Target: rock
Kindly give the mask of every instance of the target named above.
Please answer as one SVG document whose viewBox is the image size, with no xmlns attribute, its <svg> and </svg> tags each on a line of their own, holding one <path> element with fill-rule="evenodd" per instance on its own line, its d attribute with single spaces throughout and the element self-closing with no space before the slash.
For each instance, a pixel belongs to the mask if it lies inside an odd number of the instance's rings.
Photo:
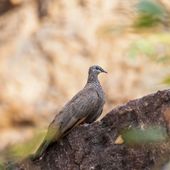
<svg viewBox="0 0 170 170">
<path fill-rule="evenodd" d="M 165 107 L 170 107 L 170 90 L 164 90 L 144 97 L 142 98 L 131 101 L 124 105 L 117 107 L 107 114 L 100 122 L 96 122 L 87 126 L 82 125 L 75 129 L 68 135 L 59 141 L 50 146 L 43 155 L 42 159 L 32 162 L 28 159 L 18 164 L 18 167 L 24 169 L 34 169 L 51 170 L 55 169 L 60 170 L 75 170 L 79 169 L 83 170 L 87 170 L 91 169 L 96 170 L 123 170 L 126 166 L 126 170 L 149 170 L 155 167 L 160 167 L 163 163 L 168 161 L 168 156 L 170 153 L 170 142 L 166 139 L 159 142 L 143 143 L 139 143 L 135 145 L 130 145 L 125 142 L 122 144 L 117 145 L 114 143 L 118 136 L 121 134 L 122 130 L 127 129 L 131 127 L 144 129 L 146 127 L 158 125 L 163 128 L 167 130 L 167 125 L 166 120 L 164 117 L 164 113 Z M 168 131 L 165 131 L 166 135 L 168 136 Z"/>
</svg>

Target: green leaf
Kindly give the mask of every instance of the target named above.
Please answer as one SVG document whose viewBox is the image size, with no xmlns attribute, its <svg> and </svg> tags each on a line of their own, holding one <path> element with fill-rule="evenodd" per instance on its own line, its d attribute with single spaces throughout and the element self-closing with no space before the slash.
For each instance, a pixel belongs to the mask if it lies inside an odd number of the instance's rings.
<svg viewBox="0 0 170 170">
<path fill-rule="evenodd" d="M 145 129 L 135 128 L 133 128 L 129 129 L 124 131 L 122 135 L 123 139 L 124 139 L 125 143 L 132 144 L 140 144 L 147 143 L 160 142 L 166 140 L 167 136 L 166 131 L 166 129 L 162 127 L 152 126 Z"/>
<path fill-rule="evenodd" d="M 170 75 L 169 75 L 163 79 L 162 83 L 168 85 L 170 85 Z"/>
<path fill-rule="evenodd" d="M 145 14 L 141 14 L 138 19 L 135 23 L 135 26 L 138 27 L 149 27 L 156 26 L 159 22 L 160 24 L 161 19 L 160 21 L 160 18 L 158 18 L 152 15 Z"/>
<path fill-rule="evenodd" d="M 9 159 L 15 160 L 19 160 L 24 158 L 33 153 L 36 149 L 38 143 L 42 143 L 41 142 L 44 137 L 45 133 L 43 130 L 43 132 L 39 132 L 35 133 L 34 137 L 28 141 L 27 141 L 23 143 L 16 144 L 10 147 L 10 148 L 7 154 L 8 154 Z"/>
<path fill-rule="evenodd" d="M 154 0 L 139 0 L 141 1 L 137 4 L 137 8 L 140 13 L 146 13 L 153 16 L 157 16 L 159 17 L 164 16 L 165 12 L 164 8 L 157 2 Z"/>
<path fill-rule="evenodd" d="M 135 22 L 135 26 L 138 27 L 151 27 L 156 25 L 162 21 L 165 16 L 165 10 L 162 5 L 157 2 L 158 1 L 150 0 L 140 0 L 138 4 L 137 3 L 137 8 L 139 15 L 136 21 Z"/>
<path fill-rule="evenodd" d="M 154 44 L 148 40 L 144 39 L 139 39 L 141 40 L 135 41 L 135 42 L 131 44 L 129 51 L 129 57 L 134 59 L 137 55 L 142 54 L 152 57 L 155 53 L 155 51 Z"/>
</svg>

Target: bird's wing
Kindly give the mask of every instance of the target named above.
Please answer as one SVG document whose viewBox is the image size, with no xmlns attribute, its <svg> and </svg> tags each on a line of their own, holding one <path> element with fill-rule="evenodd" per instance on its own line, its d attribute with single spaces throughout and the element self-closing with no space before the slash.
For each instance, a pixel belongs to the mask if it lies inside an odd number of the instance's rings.
<svg viewBox="0 0 170 170">
<path fill-rule="evenodd" d="M 46 141 L 53 141 L 57 140 L 66 133 L 74 127 L 79 124 L 83 122 L 87 118 L 90 113 L 94 112 L 95 115 L 95 111 L 98 107 L 98 95 L 95 89 L 93 88 L 87 88 L 89 89 L 84 89 L 81 91 L 68 102 L 60 112 L 60 113 L 56 115 L 55 119 L 53 120 L 49 126 L 48 131 L 46 137 L 45 136 Z"/>
<path fill-rule="evenodd" d="M 63 109 L 60 118 L 58 117 L 61 124 L 61 132 L 64 133 L 68 130 L 84 121 L 88 116 L 90 114 L 94 112 L 98 109 L 98 100 L 99 98 L 97 92 L 94 88 L 86 88 L 88 89 L 84 89 L 81 91 L 74 97 L 71 100 Z"/>
</svg>

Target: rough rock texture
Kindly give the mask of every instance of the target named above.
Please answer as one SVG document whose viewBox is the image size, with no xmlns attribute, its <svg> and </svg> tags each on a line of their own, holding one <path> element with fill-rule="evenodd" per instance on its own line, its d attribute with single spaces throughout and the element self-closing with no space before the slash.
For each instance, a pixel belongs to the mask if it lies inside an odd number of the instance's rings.
<svg viewBox="0 0 170 170">
<path fill-rule="evenodd" d="M 170 90 L 165 90 L 163 91 L 158 91 L 157 93 L 146 96 L 142 98 L 131 101 L 126 104 L 121 106 L 114 109 L 109 113 L 99 122 L 94 123 L 87 126 L 82 125 L 75 129 L 68 135 L 64 138 L 50 146 L 46 151 L 43 156 L 41 160 L 37 160 L 33 162 L 26 160 L 18 165 L 19 169 L 31 169 L 54 170 L 54 169 L 61 170 L 124 170 L 122 169 L 131 170 L 146 170 L 158 168 L 164 164 L 168 159 L 170 152 L 170 144 L 169 139 L 161 142 L 147 144 L 129 145 L 124 143 L 122 144 L 115 144 L 115 141 L 120 134 L 122 130 L 127 128 L 132 127 L 144 128 L 151 125 L 159 125 L 167 129 L 167 136 L 168 132 L 167 126 L 169 121 L 170 95 Z"/>
</svg>

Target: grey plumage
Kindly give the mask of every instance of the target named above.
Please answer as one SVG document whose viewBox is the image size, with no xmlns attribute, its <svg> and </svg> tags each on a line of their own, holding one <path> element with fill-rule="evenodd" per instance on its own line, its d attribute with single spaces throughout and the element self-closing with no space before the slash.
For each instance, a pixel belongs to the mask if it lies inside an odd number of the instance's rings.
<svg viewBox="0 0 170 170">
<path fill-rule="evenodd" d="M 98 79 L 98 74 L 102 72 L 103 72 L 107 73 L 99 66 L 95 65 L 89 68 L 88 77 L 87 83 L 86 83 L 85 87 L 74 96 L 63 108 L 55 117 L 54 119 L 49 126 L 47 134 L 44 140 L 38 149 L 34 156 L 34 159 L 39 158 L 43 153 L 48 146 L 50 144 L 53 142 L 58 140 L 74 127 L 81 123 L 91 123 L 94 121 L 101 115 L 105 101 L 104 97 L 104 93 Z"/>
</svg>

